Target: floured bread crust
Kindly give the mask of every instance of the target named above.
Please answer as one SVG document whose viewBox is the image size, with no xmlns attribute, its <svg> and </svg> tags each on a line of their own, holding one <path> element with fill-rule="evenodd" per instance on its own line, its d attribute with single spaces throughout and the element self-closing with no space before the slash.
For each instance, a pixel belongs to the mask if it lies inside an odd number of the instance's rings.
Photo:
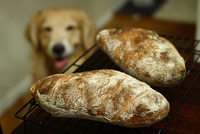
<svg viewBox="0 0 200 134">
<path fill-rule="evenodd" d="M 185 76 L 186 71 L 185 66 L 184 59 L 180 55 L 174 46 L 167 40 L 161 37 L 156 33 L 152 31 L 139 28 L 123 28 L 119 29 L 114 28 L 110 29 L 101 30 L 97 36 L 97 42 L 99 45 L 108 56 L 124 71 L 138 79 L 147 83 L 152 86 L 165 87 L 169 87 L 177 85 L 182 81 Z"/>
<path fill-rule="evenodd" d="M 51 114 L 55 116 L 87 119 L 99 121 L 122 126 L 131 127 L 140 127 L 149 126 L 161 120 L 166 117 L 169 111 L 169 104 L 167 100 L 159 93 L 155 91 L 145 83 L 141 82 L 134 78 L 124 73 L 118 71 L 110 70 L 99 70 L 97 71 L 93 71 L 71 74 L 59 74 L 47 77 L 39 81 L 32 86 L 31 90 L 34 97 L 41 107 Z"/>
</svg>

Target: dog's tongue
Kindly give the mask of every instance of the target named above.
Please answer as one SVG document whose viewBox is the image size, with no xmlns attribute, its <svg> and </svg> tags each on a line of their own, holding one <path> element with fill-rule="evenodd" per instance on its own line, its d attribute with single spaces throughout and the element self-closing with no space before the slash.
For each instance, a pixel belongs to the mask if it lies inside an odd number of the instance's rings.
<svg viewBox="0 0 200 134">
<path fill-rule="evenodd" d="M 68 58 L 63 58 L 65 59 L 57 60 L 56 60 L 54 64 L 55 64 L 55 68 L 59 70 L 64 68 L 66 65 L 68 61 Z"/>
</svg>

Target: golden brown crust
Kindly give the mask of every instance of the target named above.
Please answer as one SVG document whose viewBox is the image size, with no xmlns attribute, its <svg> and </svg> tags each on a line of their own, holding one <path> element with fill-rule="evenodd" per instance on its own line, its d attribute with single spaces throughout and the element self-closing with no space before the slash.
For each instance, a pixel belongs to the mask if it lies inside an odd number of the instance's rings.
<svg viewBox="0 0 200 134">
<path fill-rule="evenodd" d="M 130 127 L 139 127 L 148 126 L 157 122 L 161 120 L 166 117 L 169 111 L 169 104 L 165 98 L 159 93 L 150 88 L 148 85 L 124 73 L 118 71 L 110 70 L 97 70 L 93 71 L 71 74 L 59 74 L 47 77 L 33 85 L 31 89 L 34 97 L 41 107 L 55 116 L 78 118 L 89 119 L 123 126 Z"/>
<path fill-rule="evenodd" d="M 182 79 L 184 78 L 186 70 L 185 69 L 185 64 L 183 59 L 173 45 L 167 40 L 161 37 L 156 33 L 152 31 L 144 29 L 138 28 L 124 28 L 118 29 L 112 28 L 114 29 L 107 29 L 100 31 L 97 37 L 97 41 L 99 45 L 112 60 L 124 71 L 137 78 L 138 79 L 143 81 L 153 86 L 166 87 L 173 86 L 179 84 Z"/>
</svg>

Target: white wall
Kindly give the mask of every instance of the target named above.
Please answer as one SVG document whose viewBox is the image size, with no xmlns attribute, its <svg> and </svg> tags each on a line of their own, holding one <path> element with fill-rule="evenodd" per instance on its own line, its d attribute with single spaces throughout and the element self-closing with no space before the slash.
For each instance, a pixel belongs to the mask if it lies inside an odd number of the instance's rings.
<svg viewBox="0 0 200 134">
<path fill-rule="evenodd" d="M 154 16 L 155 17 L 160 19 L 176 21 L 180 22 L 191 23 L 195 23 L 196 20 L 197 0 L 167 0 L 156 12 Z"/>
<path fill-rule="evenodd" d="M 31 17 L 32 16 L 39 11 L 42 10 L 53 7 L 76 7 L 83 8 L 94 21 L 98 28 L 105 24 L 112 15 L 112 11 L 121 5 L 126 0 L 0 0 L 0 62 L 0 115 L 7 108 L 12 105 L 15 100 L 26 91 L 30 80 L 29 74 L 30 72 L 30 63 L 29 58 L 30 60 L 31 47 L 29 43 L 25 40 L 24 35 L 25 28 L 26 24 Z"/>
<path fill-rule="evenodd" d="M 196 19 L 197 17 L 196 22 L 196 39 L 200 40 L 200 0 L 197 0 L 197 10 Z M 200 50 L 200 47 L 198 47 L 198 50 Z"/>
<path fill-rule="evenodd" d="M 197 17 L 196 22 L 196 36 L 195 34 L 196 38 L 196 39 L 200 40 L 200 0 L 197 0 L 197 10 L 196 19 Z M 197 45 L 196 50 L 200 51 L 200 45 Z M 194 60 L 199 57 L 198 56 L 198 55 L 195 55 Z M 199 58 L 197 62 L 200 63 L 200 59 Z"/>
</svg>

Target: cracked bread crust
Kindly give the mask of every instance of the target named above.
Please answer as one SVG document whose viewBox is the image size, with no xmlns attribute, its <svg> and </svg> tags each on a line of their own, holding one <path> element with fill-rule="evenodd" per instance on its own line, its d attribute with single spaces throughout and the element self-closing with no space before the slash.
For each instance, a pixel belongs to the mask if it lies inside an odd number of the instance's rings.
<svg viewBox="0 0 200 134">
<path fill-rule="evenodd" d="M 174 46 L 167 40 L 159 36 L 156 32 L 144 29 L 138 28 L 122 28 L 120 29 L 114 28 L 110 29 L 106 29 L 99 32 L 97 36 L 97 42 L 100 47 L 122 70 L 136 78 L 147 83 L 152 86 L 163 87 L 169 87 L 177 85 L 184 79 L 186 72 L 184 60 L 180 55 Z"/>
<path fill-rule="evenodd" d="M 32 86 L 31 90 L 32 94 L 41 107 L 48 112 L 55 116 L 62 117 L 77 118 L 88 119 L 132 128 L 136 127 L 140 127 L 149 126 L 161 120 L 166 117 L 169 111 L 169 104 L 165 97 L 151 88 L 146 83 L 138 81 L 138 80 L 124 73 L 118 71 L 110 70 L 97 70 L 85 72 L 70 74 L 59 74 L 50 76 L 39 81 Z"/>
</svg>

